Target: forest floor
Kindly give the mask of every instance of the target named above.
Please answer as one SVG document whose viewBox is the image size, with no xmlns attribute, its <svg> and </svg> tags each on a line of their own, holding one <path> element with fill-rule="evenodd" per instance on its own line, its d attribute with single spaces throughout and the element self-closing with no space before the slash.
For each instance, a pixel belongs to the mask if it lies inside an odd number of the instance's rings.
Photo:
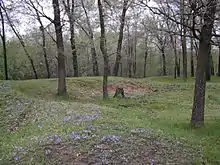
<svg viewBox="0 0 220 165">
<path fill-rule="evenodd" d="M 149 164 L 153 165 L 160 164 L 211 164 L 220 164 L 220 80 L 215 77 L 207 85 L 205 120 L 205 127 L 201 129 L 191 129 L 189 125 L 191 114 L 193 96 L 194 80 L 191 79 L 184 83 L 181 79 L 175 80 L 170 77 L 158 77 L 143 79 L 133 79 L 109 77 L 109 92 L 110 100 L 102 101 L 102 77 L 89 77 L 87 78 L 67 78 L 68 97 L 62 98 L 56 96 L 57 81 L 55 79 L 45 80 L 9 81 L 0 81 L 0 164 L 4 165 L 11 164 L 32 164 L 39 165 L 48 164 L 59 165 L 63 164 L 67 165 L 110 164 L 120 165 L 127 164 L 138 165 Z M 123 99 L 113 99 L 112 97 L 117 86 L 124 88 L 127 98 Z"/>
</svg>

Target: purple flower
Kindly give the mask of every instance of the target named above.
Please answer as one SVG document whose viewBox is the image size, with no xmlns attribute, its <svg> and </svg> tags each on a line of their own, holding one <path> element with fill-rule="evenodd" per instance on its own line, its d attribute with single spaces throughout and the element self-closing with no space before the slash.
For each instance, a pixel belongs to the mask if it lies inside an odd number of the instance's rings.
<svg viewBox="0 0 220 165">
<path fill-rule="evenodd" d="M 66 116 L 66 118 L 65 116 L 63 120 L 65 121 L 69 121 L 71 118 L 71 116 Z"/>
<path fill-rule="evenodd" d="M 109 141 L 116 142 L 120 141 L 121 137 L 120 136 L 116 136 L 115 135 L 111 136 L 105 136 L 101 139 L 104 141 Z"/>
<path fill-rule="evenodd" d="M 55 144 L 60 144 L 62 141 L 63 140 L 59 137 L 58 136 L 55 142 Z"/>
<path fill-rule="evenodd" d="M 19 161 L 20 159 L 20 158 L 17 154 L 14 158 L 15 161 Z"/>
<path fill-rule="evenodd" d="M 72 131 L 71 136 L 74 140 L 78 140 L 81 139 L 81 135 L 77 132 L 73 132 Z"/>
</svg>

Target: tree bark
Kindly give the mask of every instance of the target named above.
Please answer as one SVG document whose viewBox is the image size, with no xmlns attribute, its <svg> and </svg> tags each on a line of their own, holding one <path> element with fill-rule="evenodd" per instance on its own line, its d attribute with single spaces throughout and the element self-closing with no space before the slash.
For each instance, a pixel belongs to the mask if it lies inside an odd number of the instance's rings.
<svg viewBox="0 0 220 165">
<path fill-rule="evenodd" d="M 104 18 L 103 7 L 102 3 L 104 3 L 100 0 L 98 0 L 98 7 L 99 13 L 100 25 L 101 31 L 100 44 L 100 48 L 103 56 L 104 62 L 104 66 L 103 83 L 103 99 L 107 99 L 108 97 L 108 87 L 107 89 L 108 83 L 109 66 L 108 62 L 109 62 L 108 58 L 106 42 L 105 25 Z"/>
<path fill-rule="evenodd" d="M 194 57 L 193 53 L 194 55 L 193 48 L 193 38 L 191 38 L 190 41 L 191 55 L 191 60 L 190 58 L 191 62 L 191 77 L 194 77 L 194 71 L 195 73 L 194 68 Z"/>
<path fill-rule="evenodd" d="M 121 59 L 121 53 L 122 45 L 123 37 L 123 33 L 125 22 L 126 11 L 127 11 L 128 0 L 124 0 L 122 13 L 121 15 L 120 26 L 119 31 L 119 35 L 117 47 L 116 58 L 113 71 L 113 75 L 116 76 L 118 75 L 119 67 Z"/>
<path fill-rule="evenodd" d="M 72 0 L 72 4 L 70 4 L 70 0 L 67 0 L 67 2 L 66 4 L 64 0 L 63 1 L 63 2 L 65 9 L 66 10 L 69 21 L 70 27 L 69 26 L 70 32 L 70 39 L 72 54 L 72 60 L 74 73 L 74 77 L 78 77 L 79 76 L 78 65 L 77 53 L 75 41 L 75 0 Z"/>
<path fill-rule="evenodd" d="M 58 57 L 58 90 L 57 94 L 60 96 L 64 96 L 67 95 L 66 84 L 66 74 L 65 63 L 64 46 L 62 32 L 62 28 L 61 24 L 60 15 L 59 0 L 52 0 L 53 7 L 54 13 L 54 24 L 56 35 L 56 41 Z"/>
<path fill-rule="evenodd" d="M 219 49 L 218 62 L 218 74 L 217 74 L 220 78 L 220 47 L 219 45 Z"/>
<path fill-rule="evenodd" d="M 148 51 L 148 38 L 146 35 L 145 40 L 145 48 L 144 61 L 144 78 L 146 78 L 146 69 L 147 65 Z"/>
<path fill-rule="evenodd" d="M 4 61 L 4 66 L 5 76 L 5 80 L 8 80 L 9 79 L 8 74 L 8 70 L 7 57 L 6 42 L 5 26 L 4 18 L 2 10 L 2 5 L 0 5 L 0 13 L 2 28 L 2 33 L 1 37 L 3 45 L 3 49 Z"/>
<path fill-rule="evenodd" d="M 167 76 L 166 65 L 166 61 L 165 52 L 164 48 L 161 49 L 162 57 L 162 64 L 163 76 Z"/>
<path fill-rule="evenodd" d="M 206 79 L 205 75 L 206 71 L 207 64 L 209 52 L 209 48 L 214 21 L 217 3 L 217 0 L 208 0 L 205 13 L 204 16 L 204 22 L 201 29 L 199 47 L 198 55 L 198 59 L 196 71 L 196 79 L 195 84 L 194 99 L 192 112 L 191 121 L 191 125 L 194 127 L 200 127 L 204 126 L 204 113 L 205 99 Z"/>
<path fill-rule="evenodd" d="M 206 69 L 206 81 L 210 81 L 211 79 L 211 44 L 209 44 L 208 53 L 208 59 Z"/>
<path fill-rule="evenodd" d="M 182 24 L 185 24 L 186 20 L 185 22 L 185 14 L 184 16 L 185 8 L 185 4 L 184 0 L 182 0 L 181 5 L 181 21 L 182 25 L 181 29 L 182 33 L 181 37 L 182 47 L 183 64 L 183 78 L 186 82 L 187 76 L 187 51 L 186 40 L 186 36 L 187 30 L 185 26 Z"/>
</svg>

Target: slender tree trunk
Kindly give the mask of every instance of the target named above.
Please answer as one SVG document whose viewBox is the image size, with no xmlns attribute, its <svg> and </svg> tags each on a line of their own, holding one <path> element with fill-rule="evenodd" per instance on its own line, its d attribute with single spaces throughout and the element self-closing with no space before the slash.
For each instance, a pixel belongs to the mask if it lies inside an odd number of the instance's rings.
<svg viewBox="0 0 220 165">
<path fill-rule="evenodd" d="M 136 67 L 137 61 L 136 62 L 137 58 L 137 26 L 135 26 L 135 32 L 134 45 L 134 53 L 133 51 L 134 55 L 133 66 L 133 74 L 135 78 L 136 74 L 137 66 Z"/>
<path fill-rule="evenodd" d="M 145 40 L 145 49 L 144 62 L 144 78 L 146 78 L 146 70 L 147 64 L 148 50 L 148 38 L 146 35 Z"/>
<path fill-rule="evenodd" d="M 91 51 L 92 57 L 93 69 L 93 73 L 95 76 L 99 76 L 99 70 L 97 58 L 97 56 L 94 40 L 94 36 L 92 27 L 90 21 L 87 10 L 86 9 L 84 4 L 84 0 L 81 0 L 81 3 L 86 17 L 86 21 L 88 26 L 88 31 L 89 33 L 86 32 L 86 33 L 88 36 L 90 41 Z M 83 29 L 84 31 L 86 30 L 84 29 Z"/>
<path fill-rule="evenodd" d="M 47 58 L 46 45 L 45 30 L 43 24 L 41 20 L 41 18 L 39 14 L 39 12 L 32 1 L 30 0 L 30 2 L 29 0 L 30 4 L 28 3 L 34 10 L 36 14 L 37 18 L 37 22 L 38 21 L 40 25 L 40 29 L 42 37 L 42 43 L 41 47 L 42 45 L 43 52 L 45 63 L 46 68 L 47 72 L 47 77 L 50 78 L 50 74 L 49 63 Z"/>
<path fill-rule="evenodd" d="M 211 44 L 209 44 L 208 53 L 208 58 L 206 68 L 206 81 L 210 81 L 211 79 Z"/>
<path fill-rule="evenodd" d="M 130 37 L 128 39 L 128 57 L 129 55 L 128 64 L 128 77 L 131 78 L 132 76 L 132 61 L 133 47 L 132 48 Z"/>
<path fill-rule="evenodd" d="M 75 22 L 75 0 L 72 0 L 72 5 L 70 14 L 71 14 L 69 18 L 70 22 L 70 30 L 71 36 L 70 40 L 71 44 L 72 54 L 73 65 L 74 73 L 74 77 L 78 77 L 79 76 L 78 65 L 77 53 L 76 49 L 75 38 L 75 24 L 74 26 Z"/>
<path fill-rule="evenodd" d="M 197 67 L 196 70 L 196 79 L 195 84 L 194 99 L 192 112 L 191 121 L 191 125 L 194 127 L 200 127 L 204 126 L 204 114 L 205 98 L 206 80 L 206 76 L 205 76 L 209 52 L 209 46 L 211 41 L 211 37 L 214 21 L 217 3 L 217 0 L 208 0 L 207 4 L 209 4 L 210 5 L 206 6 L 206 11 L 204 15 L 204 22 L 201 29 L 200 38 Z"/>
<path fill-rule="evenodd" d="M 15 34 L 19 40 L 21 44 L 28 59 L 29 60 L 32 67 L 32 69 L 34 73 L 35 78 L 38 79 L 38 77 L 35 67 L 33 60 L 26 48 L 26 46 L 23 40 L 23 39 L 19 33 L 14 26 L 9 17 L 6 10 L 5 9 L 3 2 L 3 0 L 1 6 L 1 7 L 5 13 L 6 15 L 6 17 L 10 26 L 12 29 L 12 30 Z"/>
<path fill-rule="evenodd" d="M 218 74 L 217 74 L 220 78 L 220 47 L 219 45 L 219 49 L 218 62 Z"/>
<path fill-rule="evenodd" d="M 177 77 L 180 77 L 180 65 L 181 59 L 180 61 L 180 56 L 178 56 L 177 71 Z"/>
<path fill-rule="evenodd" d="M 109 66 L 108 62 L 109 62 L 107 51 L 105 31 L 105 25 L 104 18 L 103 7 L 102 3 L 104 3 L 100 0 L 98 0 L 98 7 L 99 13 L 100 25 L 101 31 L 100 44 L 100 48 L 103 56 L 104 62 L 104 66 L 103 83 L 103 99 L 107 99 L 108 97 L 108 78 L 109 70 Z"/>
<path fill-rule="evenodd" d="M 212 54 L 210 55 L 211 65 L 211 75 L 214 76 L 215 75 L 214 62 L 213 61 Z"/>
<path fill-rule="evenodd" d="M 191 37 L 190 42 L 191 46 L 190 44 L 191 52 L 191 77 L 194 77 L 194 71 L 195 73 L 194 68 L 194 57 L 193 53 L 194 55 L 193 48 L 193 40 Z"/>
<path fill-rule="evenodd" d="M 186 82 L 187 76 L 187 52 L 186 39 L 186 35 L 187 31 L 186 27 L 182 25 L 181 29 L 182 33 L 181 37 L 182 47 L 183 64 L 183 77 Z M 184 16 L 185 10 L 185 4 L 184 0 L 182 0 L 181 5 L 181 23 L 184 24 L 185 24 L 186 20 L 185 22 L 185 14 Z"/>
<path fill-rule="evenodd" d="M 121 22 L 119 30 L 119 35 L 117 47 L 116 58 L 113 71 L 113 75 L 116 76 L 118 75 L 120 60 L 121 62 L 121 53 L 122 45 L 123 37 L 123 33 L 125 22 L 126 11 L 127 11 L 128 0 L 124 0 L 122 13 L 121 16 Z"/>
<path fill-rule="evenodd" d="M 5 80 L 6 80 L 10 79 L 8 77 L 8 70 L 7 57 L 6 42 L 5 26 L 4 18 L 1 5 L 0 6 L 0 13 L 2 28 L 2 33 L 1 37 L 3 45 L 3 49 L 4 61 L 4 66 L 5 76 Z"/>
<path fill-rule="evenodd" d="M 162 57 L 162 64 L 163 76 L 167 76 L 166 65 L 166 61 L 165 52 L 164 48 L 161 49 Z"/>
<path fill-rule="evenodd" d="M 67 95 L 66 84 L 66 74 L 65 63 L 64 46 L 62 32 L 62 28 L 61 24 L 60 15 L 59 0 L 52 0 L 53 7 L 54 13 L 54 24 L 56 35 L 56 41 L 58 56 L 58 92 L 57 94 L 61 96 L 63 96 Z"/>
<path fill-rule="evenodd" d="M 91 46 L 92 44 L 91 49 L 92 58 L 93 68 L 93 72 L 94 76 L 99 76 L 99 70 L 98 66 L 97 57 L 96 51 L 93 39 L 92 39 L 91 43 L 92 41 Z"/>
</svg>

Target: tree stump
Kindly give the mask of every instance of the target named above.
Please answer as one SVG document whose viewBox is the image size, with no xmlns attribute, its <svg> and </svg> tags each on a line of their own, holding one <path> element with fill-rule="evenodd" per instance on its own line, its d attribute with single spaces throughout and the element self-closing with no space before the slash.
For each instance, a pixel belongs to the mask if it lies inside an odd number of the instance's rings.
<svg viewBox="0 0 220 165">
<path fill-rule="evenodd" d="M 121 98 L 125 98 L 124 91 L 124 89 L 122 88 L 117 87 L 117 88 L 113 97 Z"/>
</svg>

